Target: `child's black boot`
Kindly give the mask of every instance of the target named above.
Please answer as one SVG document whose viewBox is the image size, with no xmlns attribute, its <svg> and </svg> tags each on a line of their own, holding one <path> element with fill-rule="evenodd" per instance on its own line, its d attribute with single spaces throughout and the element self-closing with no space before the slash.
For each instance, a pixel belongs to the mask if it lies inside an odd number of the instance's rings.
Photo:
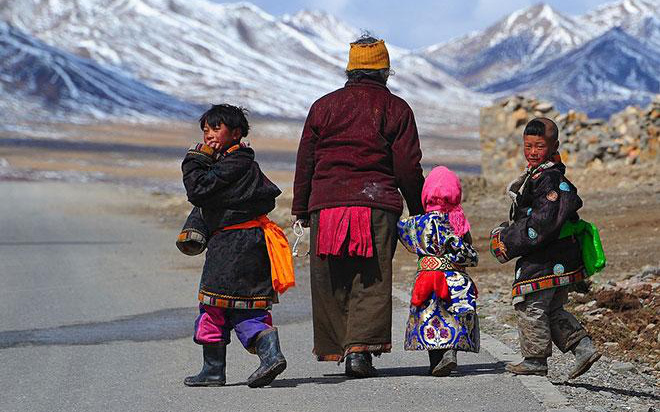
<svg viewBox="0 0 660 412">
<path fill-rule="evenodd" d="M 280 349 L 278 333 L 276 328 L 262 333 L 256 338 L 255 347 L 256 352 L 260 359 L 261 363 L 259 367 L 248 379 L 248 386 L 253 388 L 266 386 L 272 382 L 276 376 L 283 372 L 287 366 L 286 361 Z"/>
<path fill-rule="evenodd" d="M 438 350 L 429 350 L 430 370 L 430 374 L 437 377 L 449 376 L 451 372 L 457 368 L 457 355 L 456 350 L 451 349 L 449 350 L 442 349 Z"/>
<path fill-rule="evenodd" d="M 368 352 L 353 352 L 345 356 L 345 375 L 356 378 L 363 378 L 374 377 L 378 375 L 377 370 L 373 367 L 371 354 Z"/>
<path fill-rule="evenodd" d="M 547 358 L 536 358 L 531 357 L 527 358 L 524 358 L 524 360 L 518 364 L 508 363 L 505 368 L 509 372 L 519 375 L 528 375 L 547 376 L 548 369 L 547 364 Z"/>
<path fill-rule="evenodd" d="M 596 350 L 589 336 L 584 336 L 578 343 L 572 350 L 572 351 L 575 356 L 575 366 L 569 375 L 569 379 L 573 379 L 587 372 L 594 363 L 601 357 L 601 353 Z"/>
<path fill-rule="evenodd" d="M 201 371 L 198 375 L 186 377 L 183 383 L 187 386 L 223 386 L 226 382 L 226 344 L 213 345 L 215 346 L 205 345 L 203 347 L 203 353 L 204 363 Z"/>
</svg>

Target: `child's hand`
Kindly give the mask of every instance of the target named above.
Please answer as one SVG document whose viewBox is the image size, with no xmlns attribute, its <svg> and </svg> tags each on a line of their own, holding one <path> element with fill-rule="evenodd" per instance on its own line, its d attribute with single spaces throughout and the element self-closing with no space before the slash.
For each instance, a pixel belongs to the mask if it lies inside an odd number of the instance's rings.
<svg viewBox="0 0 660 412">
<path fill-rule="evenodd" d="M 222 144 L 218 141 L 212 138 L 209 138 L 205 136 L 204 139 L 204 143 L 215 150 L 217 150 L 221 148 Z"/>
</svg>

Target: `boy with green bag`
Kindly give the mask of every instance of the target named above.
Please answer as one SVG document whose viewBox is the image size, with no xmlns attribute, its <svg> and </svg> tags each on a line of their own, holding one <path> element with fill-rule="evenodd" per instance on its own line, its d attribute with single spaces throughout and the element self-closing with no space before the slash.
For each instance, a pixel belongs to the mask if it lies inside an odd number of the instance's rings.
<svg viewBox="0 0 660 412">
<path fill-rule="evenodd" d="M 528 165 L 523 174 L 506 188 L 513 201 L 510 213 L 510 221 L 502 224 L 491 232 L 490 250 L 493 255 L 502 263 L 518 257 L 512 291 L 513 302 L 517 318 L 521 352 L 525 360 L 517 364 L 509 364 L 505 367 L 509 372 L 522 375 L 548 375 L 547 358 L 552 355 L 552 342 L 563 352 L 573 351 L 576 359 L 575 365 L 568 378 L 574 378 L 584 373 L 601 357 L 586 330 L 575 317 L 563 308 L 568 299 L 568 294 L 571 288 L 605 266 L 605 260 L 597 229 L 592 225 L 579 219 L 577 212 L 583 205 L 575 186 L 564 176 L 566 168 L 558 154 L 558 128 L 552 120 L 545 118 L 535 118 L 527 124 L 523 134 L 523 149 Z"/>
</svg>

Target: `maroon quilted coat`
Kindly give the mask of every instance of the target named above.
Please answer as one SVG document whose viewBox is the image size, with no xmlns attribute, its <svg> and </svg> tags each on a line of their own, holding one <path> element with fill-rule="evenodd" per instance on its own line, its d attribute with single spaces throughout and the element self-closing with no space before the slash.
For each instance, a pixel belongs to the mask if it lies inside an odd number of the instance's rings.
<svg viewBox="0 0 660 412">
<path fill-rule="evenodd" d="M 392 94 L 384 85 L 369 79 L 355 81 L 348 81 L 344 87 L 321 98 L 312 105 L 306 121 L 298 149 L 292 209 L 292 213 L 299 218 L 307 218 L 312 211 L 339 206 L 364 206 L 401 213 L 403 204 L 399 190 L 403 194 L 411 214 L 422 214 L 421 191 L 424 180 L 420 164 L 421 154 L 417 130 L 412 110 L 404 100 Z"/>
</svg>

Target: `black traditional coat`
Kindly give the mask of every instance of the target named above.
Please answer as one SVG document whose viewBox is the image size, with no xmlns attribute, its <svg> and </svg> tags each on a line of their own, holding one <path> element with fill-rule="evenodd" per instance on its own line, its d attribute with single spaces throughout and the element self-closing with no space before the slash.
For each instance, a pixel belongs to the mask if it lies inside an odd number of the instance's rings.
<svg viewBox="0 0 660 412">
<path fill-rule="evenodd" d="M 195 207 L 187 220 L 178 242 L 181 250 L 186 239 L 198 242 L 197 253 L 201 253 L 205 243 L 207 247 L 206 259 L 200 283 L 199 300 L 203 303 L 217 306 L 246 309 L 270 307 L 276 297 L 272 287 L 270 263 L 263 231 L 261 228 L 222 230 L 222 228 L 251 220 L 275 209 L 275 199 L 282 192 L 260 170 L 258 163 L 254 161 L 254 151 L 246 146 L 217 157 L 207 146 L 197 145 L 189 150 L 182 164 L 183 180 L 189 200 Z M 194 247 L 188 249 L 196 252 Z"/>
<path fill-rule="evenodd" d="M 577 212 L 582 206 L 582 201 L 578 195 L 576 187 L 565 177 L 565 167 L 561 162 L 555 163 L 549 161 L 523 175 L 508 187 L 514 201 L 510 213 L 510 221 L 493 230 L 491 234 L 491 251 L 499 261 L 503 263 L 517 257 L 515 276 L 512 293 L 514 297 L 540 290 L 576 283 L 584 279 L 584 273 L 580 245 L 573 236 L 559 239 L 561 227 L 567 221 L 575 221 L 579 219 Z"/>
</svg>

